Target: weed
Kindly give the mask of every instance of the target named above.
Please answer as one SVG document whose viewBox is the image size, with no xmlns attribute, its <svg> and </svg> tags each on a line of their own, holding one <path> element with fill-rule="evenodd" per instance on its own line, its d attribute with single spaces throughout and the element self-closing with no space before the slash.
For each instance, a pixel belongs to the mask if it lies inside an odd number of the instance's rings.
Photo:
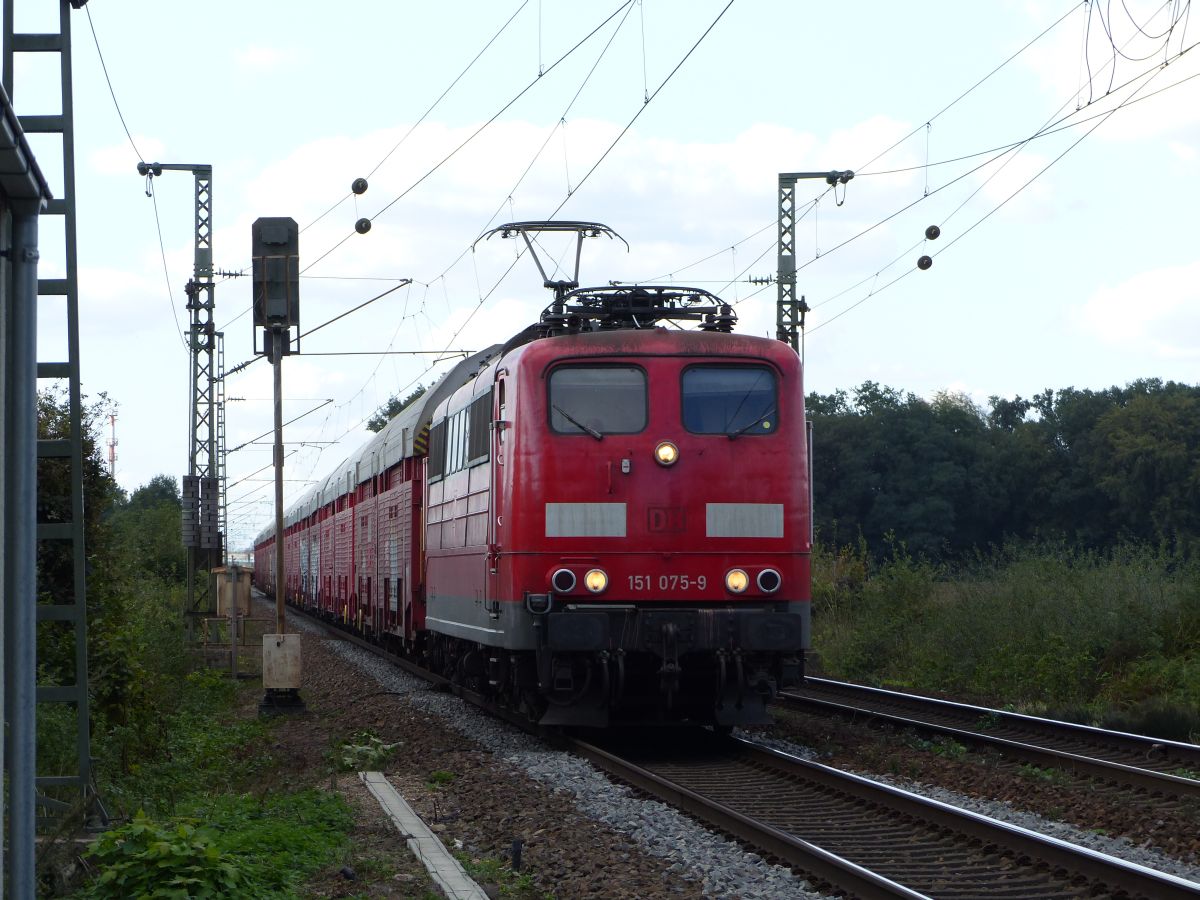
<svg viewBox="0 0 1200 900">
<path fill-rule="evenodd" d="M 233 861 L 217 847 L 211 835 L 196 829 L 194 822 L 184 821 L 168 824 L 154 822 L 139 814 L 131 823 L 102 835 L 87 852 L 89 859 L 102 868 L 100 874 L 89 886 L 86 896 L 98 900 L 123 900 L 130 897 L 146 898 L 247 896 L 261 892 L 261 886 L 247 868 Z"/>
<path fill-rule="evenodd" d="M 930 752 L 948 759 L 961 759 L 967 755 L 968 749 L 965 745 L 951 738 L 943 737 L 935 737 L 931 739 L 924 739 L 913 736 L 908 741 L 909 746 L 915 749 Z"/>
<path fill-rule="evenodd" d="M 351 813 L 339 796 L 313 790 L 262 797 L 227 795 L 187 803 L 187 815 L 159 823 L 139 814 L 131 823 L 101 835 L 89 851 L 89 857 L 100 869 L 100 874 L 88 887 L 84 896 L 101 900 L 131 897 L 255 897 L 288 894 L 307 876 L 338 859 L 347 845 L 352 821 Z"/>
<path fill-rule="evenodd" d="M 337 770 L 344 772 L 374 770 L 381 769 L 394 750 L 401 746 L 403 742 L 385 743 L 377 736 L 369 732 L 363 731 L 355 734 L 350 741 L 341 743 L 333 754 L 333 762 Z"/>
<path fill-rule="evenodd" d="M 981 731 L 987 731 L 1001 726 L 1002 718 L 998 713 L 993 711 L 980 716 L 977 720 L 974 727 Z"/>
<path fill-rule="evenodd" d="M 536 891 L 532 874 L 514 872 L 504 860 L 491 857 L 473 857 L 463 852 L 454 852 L 455 856 L 472 879 L 482 884 L 497 885 L 499 896 L 532 900 L 553 897 Z"/>
<path fill-rule="evenodd" d="M 456 777 L 454 773 L 444 770 L 435 770 L 430 773 L 428 783 L 430 787 L 437 787 L 450 784 Z"/>
<path fill-rule="evenodd" d="M 1053 785 L 1066 785 L 1071 781 L 1070 776 L 1058 769 L 1044 768 L 1029 764 L 1022 764 L 1018 769 L 1018 774 L 1025 778 Z"/>
</svg>

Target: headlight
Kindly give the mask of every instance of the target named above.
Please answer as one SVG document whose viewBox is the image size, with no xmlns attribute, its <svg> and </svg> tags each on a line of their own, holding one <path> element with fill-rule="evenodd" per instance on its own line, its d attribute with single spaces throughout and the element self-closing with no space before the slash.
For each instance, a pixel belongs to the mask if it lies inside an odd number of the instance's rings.
<svg viewBox="0 0 1200 900">
<path fill-rule="evenodd" d="M 666 466 L 671 466 L 678 460 L 679 454 L 678 448 L 673 442 L 667 441 L 662 441 L 656 447 L 654 451 L 655 460 L 661 465 Z"/>
<path fill-rule="evenodd" d="M 770 569 L 764 569 L 757 575 L 757 583 L 759 590 L 766 594 L 770 594 L 779 590 L 782 582 L 780 574 L 776 570 Z"/>
<path fill-rule="evenodd" d="M 726 587 L 730 592 L 738 594 L 745 592 L 750 582 L 749 577 L 745 571 L 741 569 L 732 569 L 725 575 L 725 583 Z"/>
<path fill-rule="evenodd" d="M 606 589 L 608 582 L 608 576 L 603 570 L 597 569 L 591 569 L 585 574 L 584 583 L 587 589 L 592 593 L 597 594 L 602 592 Z"/>
<path fill-rule="evenodd" d="M 570 569 L 563 568 L 555 571 L 551 578 L 551 584 L 555 592 L 562 594 L 567 594 L 574 590 L 576 585 L 576 578 L 574 574 Z"/>
</svg>

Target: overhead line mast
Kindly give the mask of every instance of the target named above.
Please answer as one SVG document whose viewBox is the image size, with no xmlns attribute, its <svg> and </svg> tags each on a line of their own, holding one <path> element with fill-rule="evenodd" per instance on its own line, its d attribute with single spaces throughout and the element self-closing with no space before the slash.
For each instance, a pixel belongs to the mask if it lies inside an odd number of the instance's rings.
<svg viewBox="0 0 1200 900">
<path fill-rule="evenodd" d="M 219 371 L 223 363 L 223 333 L 216 330 L 212 252 L 212 166 L 204 164 L 138 163 L 137 171 L 149 180 L 165 171 L 189 171 L 195 175 L 194 275 L 185 287 L 191 320 L 186 340 L 190 356 L 191 389 L 190 393 L 188 469 L 182 484 L 182 537 L 187 553 L 187 631 L 190 640 L 194 635 L 195 618 L 205 615 L 213 606 L 212 578 L 198 578 L 198 573 L 220 565 L 223 561 L 224 439 L 223 381 Z"/>
<path fill-rule="evenodd" d="M 801 342 L 805 314 L 809 309 L 803 297 L 796 297 L 795 219 L 795 189 L 798 179 L 823 179 L 835 190 L 838 183 L 844 185 L 855 176 L 852 170 L 839 171 L 780 173 L 778 177 L 778 219 L 779 225 L 777 277 L 777 339 L 787 343 L 803 357 Z"/>
</svg>

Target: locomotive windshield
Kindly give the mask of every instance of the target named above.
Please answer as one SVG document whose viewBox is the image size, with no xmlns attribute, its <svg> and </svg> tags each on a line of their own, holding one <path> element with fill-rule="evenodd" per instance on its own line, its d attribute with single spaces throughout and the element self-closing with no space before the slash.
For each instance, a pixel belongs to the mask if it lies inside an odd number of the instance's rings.
<svg viewBox="0 0 1200 900">
<path fill-rule="evenodd" d="M 554 432 L 565 434 L 588 434 L 600 439 L 605 434 L 637 433 L 643 430 L 647 422 L 647 389 L 645 371 L 631 366 L 561 366 L 550 373 L 549 384 L 550 425 Z"/>
<path fill-rule="evenodd" d="M 778 428 L 776 384 L 773 372 L 764 366 L 693 366 L 683 371 L 681 387 L 683 423 L 689 432 L 703 434 L 725 434 L 730 436 L 771 434 Z"/>
</svg>

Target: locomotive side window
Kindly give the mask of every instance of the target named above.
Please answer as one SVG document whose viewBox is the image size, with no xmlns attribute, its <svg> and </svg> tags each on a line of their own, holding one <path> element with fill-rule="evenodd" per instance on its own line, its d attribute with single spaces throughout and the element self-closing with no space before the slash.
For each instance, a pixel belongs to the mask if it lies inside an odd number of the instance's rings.
<svg viewBox="0 0 1200 900">
<path fill-rule="evenodd" d="M 486 461 L 489 457 L 489 433 L 492 397 L 491 391 L 477 398 L 467 407 L 432 426 L 430 431 L 429 452 L 429 477 L 431 482 L 466 468 L 472 467 Z"/>
<path fill-rule="evenodd" d="M 778 428 L 778 408 L 776 380 L 772 370 L 763 366 L 692 366 L 683 371 L 681 389 L 683 425 L 689 432 L 701 434 L 725 434 L 731 436 L 773 434 Z"/>
<path fill-rule="evenodd" d="M 442 421 L 432 426 L 429 436 L 428 455 L 428 475 L 431 482 L 442 478 L 445 472 L 446 428 L 446 422 Z"/>
<path fill-rule="evenodd" d="M 467 466 L 473 466 L 488 459 L 489 451 L 490 426 L 492 410 L 492 391 L 486 393 L 473 400 L 469 408 L 468 419 L 469 423 L 467 445 Z"/>
<path fill-rule="evenodd" d="M 562 434 L 589 434 L 599 439 L 605 434 L 638 433 L 647 425 L 647 388 L 645 371 L 631 366 L 562 366 L 552 371 L 549 378 L 549 400 L 550 424 L 553 431 Z"/>
</svg>

